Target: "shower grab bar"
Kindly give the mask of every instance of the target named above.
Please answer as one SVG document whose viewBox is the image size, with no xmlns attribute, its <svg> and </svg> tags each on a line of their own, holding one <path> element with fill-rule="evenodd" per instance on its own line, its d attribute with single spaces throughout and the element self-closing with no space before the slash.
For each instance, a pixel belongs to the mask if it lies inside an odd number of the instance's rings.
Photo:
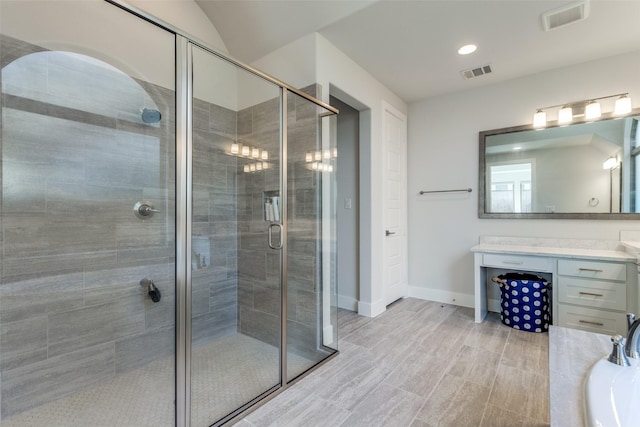
<svg viewBox="0 0 640 427">
<path fill-rule="evenodd" d="M 268 228 L 268 244 L 271 249 L 278 250 L 282 249 L 283 245 L 282 232 L 282 225 L 279 223 L 271 223 Z M 280 237 L 279 242 L 277 246 L 273 245 L 272 232 L 273 228 L 277 227 L 280 228 L 279 229 L 279 233 Z"/>
<path fill-rule="evenodd" d="M 472 192 L 472 188 L 467 188 L 466 189 L 462 189 L 442 190 L 434 190 L 426 191 L 424 190 L 419 192 L 420 195 L 431 193 L 439 193 L 458 192 Z"/>
</svg>

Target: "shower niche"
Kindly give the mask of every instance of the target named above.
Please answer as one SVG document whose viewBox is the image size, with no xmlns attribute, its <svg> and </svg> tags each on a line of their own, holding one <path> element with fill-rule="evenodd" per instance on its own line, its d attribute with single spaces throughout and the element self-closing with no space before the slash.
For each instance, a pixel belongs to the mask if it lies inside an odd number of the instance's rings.
<svg viewBox="0 0 640 427">
<path fill-rule="evenodd" d="M 99 426 L 105 423 L 141 426 L 219 426 L 237 418 L 262 399 L 283 389 L 337 351 L 337 309 L 335 291 L 335 181 L 332 173 L 305 168 L 305 152 L 335 148 L 335 110 L 314 99 L 316 85 L 299 91 L 234 61 L 156 21 L 140 19 L 117 2 L 92 1 L 80 2 L 0 2 L 0 52 L 2 84 L 0 238 L 0 425 L 10 427 L 31 425 Z M 242 155 L 237 147 L 258 147 L 260 163 Z M 90 25 L 80 30 L 70 19 L 80 13 Z M 277 233 L 281 245 L 269 245 Z M 144 47 L 129 41 L 145 38 Z"/>
</svg>

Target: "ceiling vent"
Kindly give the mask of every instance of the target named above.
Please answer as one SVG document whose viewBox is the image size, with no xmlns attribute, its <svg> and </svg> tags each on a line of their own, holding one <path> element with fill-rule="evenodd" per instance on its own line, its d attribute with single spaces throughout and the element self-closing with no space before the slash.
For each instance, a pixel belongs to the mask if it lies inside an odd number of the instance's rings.
<svg viewBox="0 0 640 427">
<path fill-rule="evenodd" d="M 561 7 L 545 12 L 541 14 L 542 24 L 545 31 L 549 31 L 569 25 L 586 19 L 589 13 L 589 0 L 580 0 L 582 1 L 573 2 Z"/>
<path fill-rule="evenodd" d="M 460 72 L 463 78 L 466 80 L 473 78 L 479 77 L 493 72 L 490 64 L 486 65 L 475 68 L 464 70 Z"/>
</svg>

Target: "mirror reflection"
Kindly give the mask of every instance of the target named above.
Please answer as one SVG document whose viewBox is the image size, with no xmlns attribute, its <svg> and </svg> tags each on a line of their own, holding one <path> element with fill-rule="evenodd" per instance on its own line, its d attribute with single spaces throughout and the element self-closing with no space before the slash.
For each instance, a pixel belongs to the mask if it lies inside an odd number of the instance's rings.
<svg viewBox="0 0 640 427">
<path fill-rule="evenodd" d="M 640 184 L 640 179 L 636 173 L 639 165 L 640 135 L 638 128 L 640 110 L 634 110 L 631 115 L 623 118 L 607 118 L 599 121 L 578 123 L 560 127 L 550 127 L 540 130 L 534 130 L 529 126 L 480 132 L 480 217 L 526 218 L 545 217 L 609 217 L 613 214 L 640 213 L 640 201 L 636 196 L 636 189 Z"/>
</svg>

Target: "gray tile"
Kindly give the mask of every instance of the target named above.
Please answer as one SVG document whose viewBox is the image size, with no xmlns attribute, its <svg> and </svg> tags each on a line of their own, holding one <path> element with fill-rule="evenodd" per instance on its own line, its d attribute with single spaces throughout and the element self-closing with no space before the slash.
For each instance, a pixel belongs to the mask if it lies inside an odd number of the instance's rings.
<svg viewBox="0 0 640 427">
<path fill-rule="evenodd" d="M 382 383 L 359 404 L 353 410 L 353 412 L 345 422 L 340 425 L 352 427 L 362 426 L 365 427 L 396 425 L 400 426 L 404 425 L 408 426 L 415 417 L 423 403 L 423 398 L 403 390 Z"/>
<path fill-rule="evenodd" d="M 175 356 L 175 329 L 170 328 L 159 330 L 154 332 L 126 338 L 115 343 L 115 373 L 119 374 L 148 365 L 152 361 Z"/>
<path fill-rule="evenodd" d="M 52 357 L 44 361 L 2 373 L 2 417 L 9 416 L 65 396 L 83 387 L 87 387 L 110 378 L 114 375 L 114 344 L 110 343 L 93 347 L 56 357 Z"/>
<path fill-rule="evenodd" d="M 452 360 L 447 373 L 448 374 L 482 386 L 490 388 L 493 384 L 501 359 L 501 355 L 493 352 L 466 346 L 462 346 L 457 354 Z"/>
<path fill-rule="evenodd" d="M 239 312 L 240 332 L 244 334 L 265 342 L 278 347 L 280 340 L 280 316 L 276 316 L 265 313 L 252 310 L 241 307 Z"/>
<path fill-rule="evenodd" d="M 490 351 L 501 354 L 504 350 L 510 330 L 508 327 L 500 325 L 493 325 L 487 322 L 484 322 L 480 324 L 475 324 L 467 336 L 465 341 L 465 345 Z"/>
<path fill-rule="evenodd" d="M 549 386 L 548 376 L 503 365 L 501 365 L 498 369 L 494 385 L 491 391 L 491 395 L 489 399 L 489 403 L 496 406 L 506 407 L 524 416 L 545 421 L 549 421 L 549 398 L 548 394 Z"/>
<path fill-rule="evenodd" d="M 2 324 L 0 326 L 0 371 L 2 372 L 41 361 L 47 358 L 47 316 L 39 316 L 26 320 Z"/>
<path fill-rule="evenodd" d="M 94 306 L 52 315 L 49 318 L 48 330 L 49 348 L 49 356 L 54 356 L 109 342 L 121 338 L 142 333 L 145 327 L 144 313 L 142 301 L 131 301 L 124 301 Z"/>
<path fill-rule="evenodd" d="M 388 384 L 425 398 L 428 397 L 435 388 L 439 380 L 443 375 L 450 363 L 450 359 L 444 359 L 425 354 L 419 351 L 409 351 L 408 356 L 400 362 L 398 367 L 394 370 L 384 382 Z"/>
</svg>

